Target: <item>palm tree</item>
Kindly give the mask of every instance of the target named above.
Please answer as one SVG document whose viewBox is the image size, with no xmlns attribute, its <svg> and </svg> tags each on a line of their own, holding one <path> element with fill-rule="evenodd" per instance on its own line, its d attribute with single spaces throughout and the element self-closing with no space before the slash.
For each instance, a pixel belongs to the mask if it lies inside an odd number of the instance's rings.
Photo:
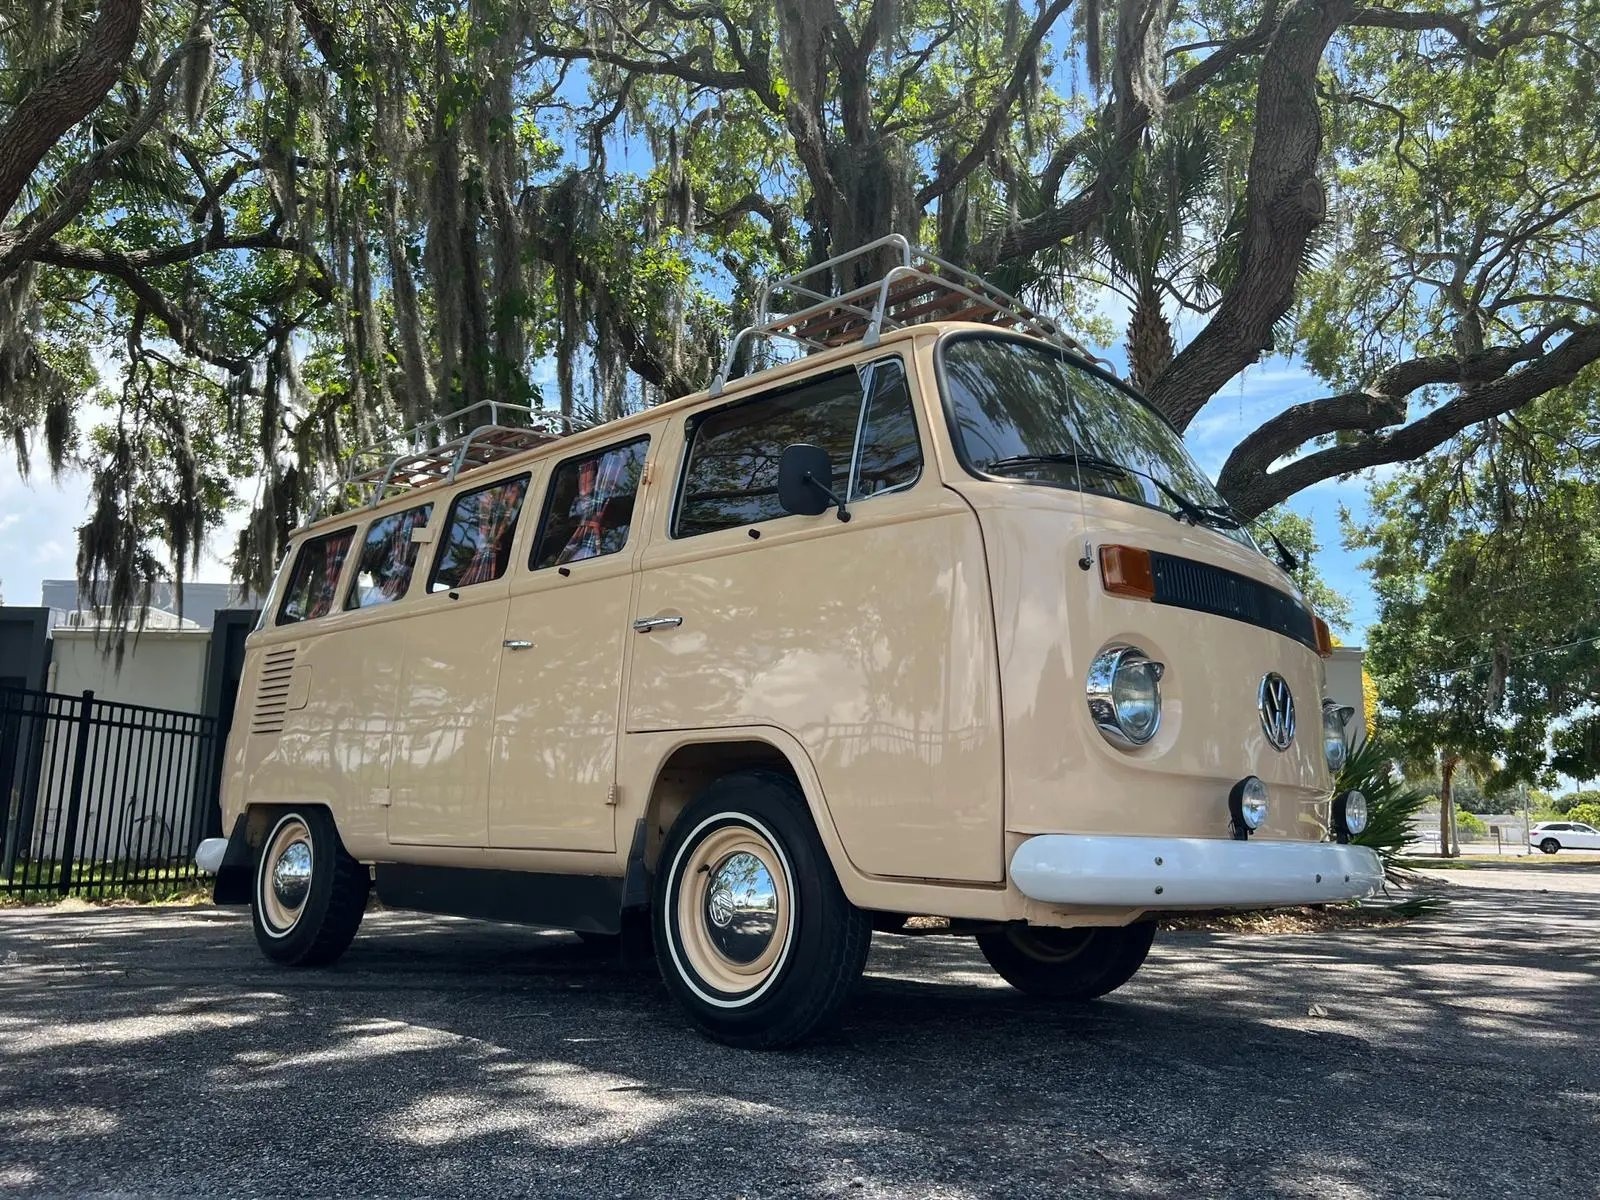
<svg viewBox="0 0 1600 1200">
<path fill-rule="evenodd" d="M 1200 204 L 1214 189 L 1218 167 L 1217 135 L 1194 120 L 1173 121 L 1136 153 L 1112 194 L 1110 207 L 1094 232 L 1090 250 L 1132 305 L 1126 341 L 1132 381 L 1146 389 L 1172 360 L 1175 349 L 1170 320 L 1163 308 L 1167 295 L 1183 300 L 1197 288 L 1200 275 L 1197 264 L 1200 248 L 1192 235 Z"/>
</svg>

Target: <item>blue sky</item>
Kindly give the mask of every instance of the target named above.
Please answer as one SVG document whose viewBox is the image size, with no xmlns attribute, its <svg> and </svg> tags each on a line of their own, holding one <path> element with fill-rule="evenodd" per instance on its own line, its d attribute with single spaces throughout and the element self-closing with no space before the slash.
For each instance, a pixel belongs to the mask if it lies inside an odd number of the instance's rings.
<svg viewBox="0 0 1600 1200">
<path fill-rule="evenodd" d="M 8 604 L 38 604 L 42 579 L 75 576 L 76 530 L 87 515 L 88 483 L 85 475 L 73 471 L 54 484 L 41 469 L 28 481 L 20 480 L 12 456 L 0 455 L 0 592 Z M 1238 439 L 1289 404 L 1317 397 L 1326 389 L 1302 367 L 1289 359 L 1275 358 L 1247 370 L 1229 384 L 1193 422 L 1186 437 L 1192 453 L 1213 477 Z M 1330 584 L 1350 597 L 1355 607 L 1351 628 L 1343 638 L 1349 644 L 1361 644 L 1376 612 L 1368 575 L 1360 568 L 1361 555 L 1342 549 L 1338 513 L 1341 501 L 1359 518 L 1367 511 L 1365 482 L 1358 480 L 1324 482 L 1291 499 L 1290 507 L 1312 519 L 1323 547 L 1317 562 Z M 202 581 L 227 581 L 227 555 L 245 515 L 241 512 L 211 537 L 197 578 Z M 1120 359 L 1119 348 L 1106 348 L 1107 358 Z"/>
</svg>

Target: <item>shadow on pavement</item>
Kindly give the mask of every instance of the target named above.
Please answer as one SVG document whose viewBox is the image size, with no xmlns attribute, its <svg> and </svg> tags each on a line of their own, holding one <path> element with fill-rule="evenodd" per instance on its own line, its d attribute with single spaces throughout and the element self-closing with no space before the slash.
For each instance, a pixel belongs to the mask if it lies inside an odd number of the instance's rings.
<svg viewBox="0 0 1600 1200">
<path fill-rule="evenodd" d="M 499 1193 L 642 1195 L 1240 1195 L 1557 1195 L 1594 1176 L 1593 1132 L 1600 1109 L 1598 896 L 1465 889 L 1445 913 L 1409 925 L 1322 935 L 1177 934 L 1160 939 L 1145 972 L 1112 999 L 1074 1010 L 1033 1003 L 998 982 L 967 939 L 878 937 L 864 986 L 837 1034 L 793 1053 L 758 1055 L 721 1048 L 688 1031 L 654 977 L 626 971 L 567 935 L 393 913 L 375 914 L 342 963 L 321 973 L 278 970 L 260 958 L 239 911 L 118 910 L 0 915 L 0 1185 L 37 1191 Z M 1517 1154 L 1463 1154 L 1465 1131 L 1478 1130 Z"/>
</svg>

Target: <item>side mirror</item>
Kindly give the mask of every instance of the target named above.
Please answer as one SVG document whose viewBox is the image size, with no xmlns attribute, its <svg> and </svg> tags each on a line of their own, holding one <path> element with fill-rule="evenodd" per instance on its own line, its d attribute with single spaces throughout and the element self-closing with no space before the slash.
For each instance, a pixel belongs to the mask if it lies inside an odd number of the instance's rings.
<svg viewBox="0 0 1600 1200">
<path fill-rule="evenodd" d="M 838 506 L 841 520 L 849 520 L 849 515 L 842 500 L 831 491 L 832 469 L 828 451 L 818 446 L 803 443 L 790 445 L 784 449 L 779 461 L 777 488 L 779 502 L 784 511 L 791 514 L 813 516 L 822 514 L 831 506 Z"/>
<path fill-rule="evenodd" d="M 425 545 L 431 543 L 434 538 L 434 530 L 432 526 L 419 526 L 412 529 L 410 535 L 410 542 L 414 545 Z"/>
</svg>

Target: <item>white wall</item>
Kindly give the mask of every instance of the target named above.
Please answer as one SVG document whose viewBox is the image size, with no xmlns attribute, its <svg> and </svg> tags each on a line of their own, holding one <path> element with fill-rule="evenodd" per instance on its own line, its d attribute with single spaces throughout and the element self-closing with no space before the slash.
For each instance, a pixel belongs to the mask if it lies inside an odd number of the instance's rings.
<svg viewBox="0 0 1600 1200">
<path fill-rule="evenodd" d="M 75 695 L 91 688 L 98 699 L 192 712 L 202 711 L 209 630 L 147 630 L 135 640 L 130 639 L 119 673 L 114 658 L 106 656 L 91 629 L 54 628 L 50 691 Z"/>
<path fill-rule="evenodd" d="M 1356 713 L 1346 731 L 1352 745 L 1358 745 L 1366 739 L 1365 709 L 1362 685 L 1362 666 L 1365 651 L 1357 647 L 1335 647 L 1326 664 L 1327 696 L 1340 704 L 1352 707 Z"/>
</svg>

